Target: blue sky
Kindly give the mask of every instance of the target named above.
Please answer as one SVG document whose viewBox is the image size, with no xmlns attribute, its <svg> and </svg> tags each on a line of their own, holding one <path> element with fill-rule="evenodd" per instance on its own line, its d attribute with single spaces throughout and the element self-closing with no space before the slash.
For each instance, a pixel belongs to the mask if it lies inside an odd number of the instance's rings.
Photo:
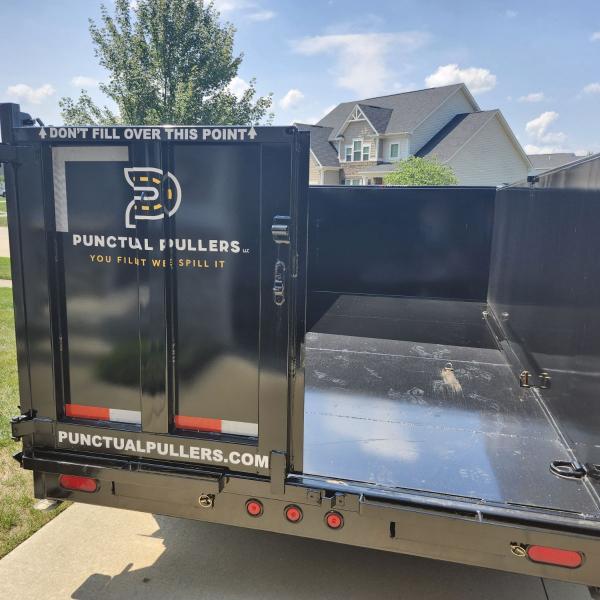
<svg viewBox="0 0 600 600">
<path fill-rule="evenodd" d="M 466 82 L 483 109 L 500 108 L 527 151 L 600 151 L 600 0 L 478 0 L 380 0 L 373 2 L 350 0 L 214 0 L 223 17 L 237 27 L 236 46 L 246 56 L 232 89 L 243 89 L 245 82 L 256 76 L 259 93 L 274 93 L 275 124 L 317 121 L 332 106 L 343 101 L 461 81 Z M 97 18 L 100 4 L 95 0 L 2 0 L 0 7 L 2 68 L 0 72 L 0 99 L 20 102 L 24 108 L 47 122 L 60 123 L 57 101 L 63 95 L 76 95 L 83 85 L 98 99 L 103 98 L 96 85 L 106 77 L 94 56 L 87 28 L 87 17 Z"/>
</svg>

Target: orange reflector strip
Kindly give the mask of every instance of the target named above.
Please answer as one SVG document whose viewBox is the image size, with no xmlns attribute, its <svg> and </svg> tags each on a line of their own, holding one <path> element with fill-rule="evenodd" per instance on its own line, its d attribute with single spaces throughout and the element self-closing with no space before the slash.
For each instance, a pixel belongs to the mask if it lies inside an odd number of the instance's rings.
<svg viewBox="0 0 600 600">
<path fill-rule="evenodd" d="M 110 420 L 109 408 L 88 406 L 73 404 L 65 404 L 65 413 L 68 417 L 88 419 L 101 420 Z"/>
<path fill-rule="evenodd" d="M 184 429 L 197 431 L 214 432 L 222 432 L 222 419 L 217 419 L 196 417 L 177 415 L 175 417 L 175 426 L 180 429 Z"/>
<path fill-rule="evenodd" d="M 582 565 L 583 559 L 582 554 L 576 551 L 555 548 L 533 545 L 527 548 L 528 558 L 534 562 L 570 568 L 576 568 Z"/>
<path fill-rule="evenodd" d="M 90 493 L 96 491 L 98 486 L 97 481 L 93 478 L 81 476 L 69 475 L 61 474 L 59 477 L 59 482 L 60 486 L 66 489 L 86 492 Z"/>
</svg>

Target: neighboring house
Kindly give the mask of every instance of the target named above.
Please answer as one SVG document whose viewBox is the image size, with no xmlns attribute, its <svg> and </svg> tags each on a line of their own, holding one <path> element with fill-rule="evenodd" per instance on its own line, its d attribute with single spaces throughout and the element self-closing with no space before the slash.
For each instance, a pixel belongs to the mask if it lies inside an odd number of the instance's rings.
<svg viewBox="0 0 600 600">
<path fill-rule="evenodd" d="M 532 168 L 528 158 L 499 110 L 481 111 L 465 84 L 457 84 L 339 104 L 315 125 L 297 124 L 300 129 L 311 132 L 310 184 L 382 185 L 384 176 L 395 168 L 397 162 L 412 155 L 433 158 L 452 167 L 461 185 L 500 185 L 526 178 Z"/>
<path fill-rule="evenodd" d="M 528 156 L 532 165 L 532 174 L 539 174 L 562 166 L 581 159 L 582 157 L 572 153 L 551 153 L 547 154 L 530 154 Z"/>
</svg>

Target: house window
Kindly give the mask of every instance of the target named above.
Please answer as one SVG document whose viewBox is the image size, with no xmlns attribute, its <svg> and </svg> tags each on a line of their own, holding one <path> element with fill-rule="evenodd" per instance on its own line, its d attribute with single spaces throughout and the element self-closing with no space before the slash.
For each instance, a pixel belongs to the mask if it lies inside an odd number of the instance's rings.
<svg viewBox="0 0 600 600">
<path fill-rule="evenodd" d="M 394 143 L 390 145 L 390 158 L 394 159 L 399 157 L 399 145 L 398 143 Z"/>
<path fill-rule="evenodd" d="M 360 161 L 361 159 L 361 150 L 362 144 L 360 140 L 354 140 L 353 143 L 353 160 L 356 161 Z"/>
<path fill-rule="evenodd" d="M 362 160 L 364 161 L 368 161 L 370 158 L 370 145 L 366 144 L 368 145 L 363 145 L 362 150 Z"/>
<path fill-rule="evenodd" d="M 383 178 L 381 177 L 375 177 L 373 181 L 374 184 L 377 185 L 382 185 L 383 183 Z"/>
<path fill-rule="evenodd" d="M 346 146 L 345 149 L 345 160 L 347 161 L 351 161 L 352 159 L 352 147 L 350 146 Z"/>
<path fill-rule="evenodd" d="M 358 186 L 362 185 L 362 178 L 347 178 L 344 183 L 347 186 Z"/>
</svg>

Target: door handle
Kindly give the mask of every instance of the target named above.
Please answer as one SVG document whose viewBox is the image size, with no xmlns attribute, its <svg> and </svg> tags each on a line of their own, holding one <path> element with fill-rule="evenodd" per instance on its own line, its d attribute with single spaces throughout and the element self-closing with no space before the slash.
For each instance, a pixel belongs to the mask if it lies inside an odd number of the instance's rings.
<svg viewBox="0 0 600 600">
<path fill-rule="evenodd" d="M 282 306 L 285 302 L 285 276 L 286 266 L 284 262 L 280 260 L 276 260 L 274 270 L 273 293 L 273 299 L 276 306 Z"/>
</svg>

